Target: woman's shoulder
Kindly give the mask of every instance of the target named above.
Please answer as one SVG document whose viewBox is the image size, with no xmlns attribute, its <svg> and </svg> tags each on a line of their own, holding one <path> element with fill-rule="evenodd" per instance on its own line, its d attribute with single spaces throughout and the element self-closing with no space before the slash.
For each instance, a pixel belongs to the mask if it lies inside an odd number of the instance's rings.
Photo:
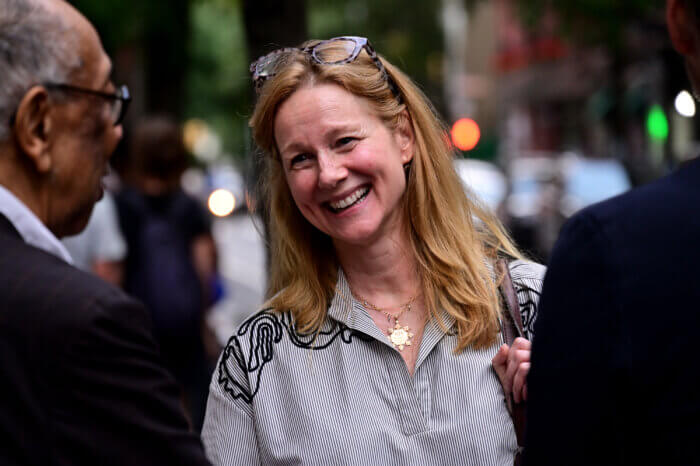
<svg viewBox="0 0 700 466">
<path fill-rule="evenodd" d="M 293 317 L 290 312 L 281 312 L 271 307 L 262 307 L 244 319 L 234 330 L 228 339 L 223 351 L 220 363 L 227 364 L 240 361 L 240 367 L 246 371 L 259 363 L 263 364 L 271 359 L 274 352 L 274 348 L 284 340 L 286 335 L 295 328 Z"/>
<path fill-rule="evenodd" d="M 228 341 L 227 348 L 236 343 L 240 347 L 252 350 L 266 349 L 270 354 L 274 346 L 281 343 L 288 344 L 300 349 L 306 349 L 315 350 L 324 349 L 338 339 L 347 342 L 358 335 L 345 324 L 334 319 L 327 318 L 317 331 L 303 331 L 297 322 L 292 311 L 280 311 L 269 306 L 254 313 L 240 324 Z"/>
<path fill-rule="evenodd" d="M 235 402 L 241 402 L 250 405 L 259 388 L 255 377 L 251 381 L 249 376 L 259 373 L 265 365 L 271 361 L 274 353 L 273 347 L 282 340 L 284 329 L 283 319 L 284 315 L 271 308 L 264 308 L 257 311 L 242 322 L 230 337 L 221 354 L 212 382 L 212 387 L 216 386 L 224 396 Z"/>
<path fill-rule="evenodd" d="M 264 335 L 277 341 L 282 335 L 282 331 L 286 323 L 292 317 L 285 313 L 281 312 L 271 307 L 264 307 L 257 310 L 242 321 L 235 330 L 229 341 L 240 338 L 247 339 L 246 336 L 256 335 L 260 336 Z"/>
<path fill-rule="evenodd" d="M 509 263 L 509 268 L 519 305 L 525 334 L 526 338 L 533 339 L 534 335 L 534 325 L 538 315 L 539 302 L 544 276 L 547 268 L 541 264 L 525 260 L 514 260 Z"/>
<path fill-rule="evenodd" d="M 518 287 L 527 286 L 536 289 L 537 291 L 541 290 L 542 284 L 546 271 L 546 267 L 539 263 L 518 259 L 510 262 L 509 267 L 510 273 L 515 286 Z"/>
<path fill-rule="evenodd" d="M 304 350 L 319 351 L 340 343 L 350 344 L 354 340 L 366 337 L 342 323 L 329 318 L 317 332 L 301 332 L 291 311 L 280 312 L 272 308 L 262 308 L 242 322 L 229 339 L 222 352 L 214 379 L 218 384 L 220 390 L 235 400 L 250 404 L 258 392 L 260 381 L 260 375 L 264 367 L 280 367 L 291 364 L 300 364 L 309 359 L 309 353 Z"/>
</svg>

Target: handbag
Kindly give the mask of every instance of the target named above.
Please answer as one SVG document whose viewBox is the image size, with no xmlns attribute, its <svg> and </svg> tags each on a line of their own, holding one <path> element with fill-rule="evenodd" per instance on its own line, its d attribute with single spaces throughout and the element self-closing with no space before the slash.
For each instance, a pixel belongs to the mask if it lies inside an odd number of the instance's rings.
<svg viewBox="0 0 700 466">
<path fill-rule="evenodd" d="M 504 343 L 511 347 L 514 340 L 518 337 L 524 337 L 523 323 L 518 300 L 508 265 L 506 259 L 499 259 L 496 263 L 496 271 L 498 276 L 502 277 L 499 286 L 501 297 L 505 305 L 505 310 L 501 325 L 501 332 L 503 336 Z M 520 466 L 522 463 L 522 454 L 524 449 L 526 418 L 526 406 L 525 402 L 515 403 L 512 397 L 512 392 L 506 395 L 506 401 L 509 412 L 513 421 L 518 447 L 514 460 L 514 466 Z"/>
</svg>

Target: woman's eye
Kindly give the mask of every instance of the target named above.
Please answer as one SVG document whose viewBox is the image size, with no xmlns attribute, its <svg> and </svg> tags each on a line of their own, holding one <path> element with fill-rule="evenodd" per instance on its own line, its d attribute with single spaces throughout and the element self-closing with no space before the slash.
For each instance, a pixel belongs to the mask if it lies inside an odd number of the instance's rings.
<svg viewBox="0 0 700 466">
<path fill-rule="evenodd" d="M 290 160 L 290 166 L 294 167 L 295 166 L 309 159 L 309 158 L 308 154 L 299 154 L 295 156 Z"/>
<path fill-rule="evenodd" d="M 344 138 L 340 138 L 336 143 L 338 147 L 342 147 L 347 145 L 357 140 L 356 138 L 352 137 L 342 137 Z"/>
</svg>

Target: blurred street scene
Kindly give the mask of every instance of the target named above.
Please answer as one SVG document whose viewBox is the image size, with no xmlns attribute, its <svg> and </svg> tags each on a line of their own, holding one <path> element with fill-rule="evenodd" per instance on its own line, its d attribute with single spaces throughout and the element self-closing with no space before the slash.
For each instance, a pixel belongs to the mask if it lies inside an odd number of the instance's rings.
<svg viewBox="0 0 700 466">
<path fill-rule="evenodd" d="M 680 59 L 672 50 L 665 27 L 662 1 L 554 2 L 543 0 L 426 0 L 407 3 L 396 0 L 179 0 L 142 2 L 134 0 L 72 0 L 97 27 L 114 62 L 114 80 L 127 83 L 135 96 L 125 124 L 125 138 L 114 159 L 114 194 L 117 198 L 129 181 L 134 139 L 145 116 L 165 114 L 177 122 L 188 158 L 176 188 L 197 203 L 206 219 L 196 231 L 212 235 L 216 251 L 207 280 L 208 303 L 203 313 L 206 354 L 210 363 L 241 320 L 257 310 L 265 299 L 266 275 L 264 208 L 256 188 L 261 154 L 253 147 L 247 124 L 254 97 L 247 67 L 255 58 L 280 46 L 293 46 L 307 39 L 351 35 L 367 36 L 379 53 L 399 64 L 419 84 L 443 117 L 455 147 L 455 167 L 468 188 L 503 220 L 519 245 L 534 259 L 545 263 L 562 224 L 577 210 L 658 178 L 698 153 L 696 106 Z M 84 265 L 115 283 L 123 283 L 123 262 L 128 256 L 117 237 L 104 265 Z"/>
</svg>

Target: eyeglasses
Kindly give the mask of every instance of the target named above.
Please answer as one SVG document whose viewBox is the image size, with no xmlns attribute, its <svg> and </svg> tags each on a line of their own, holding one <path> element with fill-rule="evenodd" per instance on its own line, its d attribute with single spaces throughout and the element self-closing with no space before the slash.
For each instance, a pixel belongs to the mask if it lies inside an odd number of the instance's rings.
<svg viewBox="0 0 700 466">
<path fill-rule="evenodd" d="M 338 65 L 350 63 L 357 59 L 363 48 L 382 74 L 394 96 L 400 100 L 398 88 L 393 80 L 386 70 L 374 49 L 367 38 L 354 36 L 341 36 L 322 41 L 302 48 L 281 48 L 259 58 L 250 65 L 250 70 L 257 92 L 261 88 L 264 81 L 276 75 L 287 63 L 292 54 L 300 52 L 309 54 L 315 63 L 322 65 Z"/>
<path fill-rule="evenodd" d="M 95 90 L 59 83 L 43 83 L 44 87 L 51 89 L 55 89 L 64 91 L 80 93 L 97 96 L 111 101 L 110 117 L 114 126 L 121 124 L 125 116 L 129 104 L 131 100 L 131 95 L 127 86 L 123 85 L 117 89 L 115 93 L 107 93 Z"/>
</svg>

